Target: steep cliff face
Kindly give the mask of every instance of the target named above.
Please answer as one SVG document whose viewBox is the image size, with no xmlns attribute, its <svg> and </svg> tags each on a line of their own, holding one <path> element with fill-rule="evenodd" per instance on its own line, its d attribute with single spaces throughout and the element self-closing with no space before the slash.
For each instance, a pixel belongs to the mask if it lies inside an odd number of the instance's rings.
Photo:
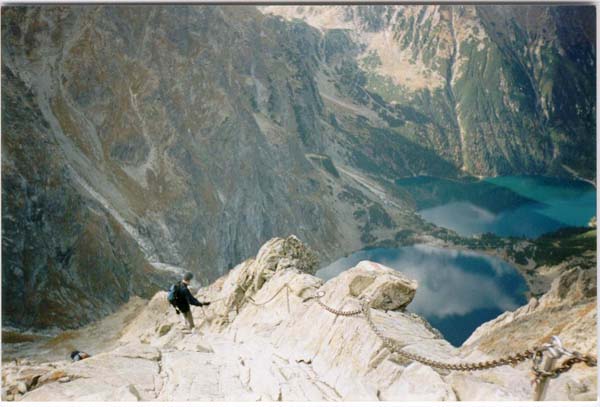
<svg viewBox="0 0 600 407">
<path fill-rule="evenodd" d="M 595 154 L 576 150 L 579 145 L 593 145 L 595 134 L 595 9 L 591 7 L 539 6 L 442 6 L 270 6 L 262 8 L 264 12 L 277 14 L 289 19 L 301 19 L 327 34 L 347 35 L 356 46 L 349 48 L 358 71 L 353 73 L 355 94 L 368 92 L 373 102 L 387 116 L 390 127 L 421 145 L 429 147 L 458 166 L 473 174 L 486 175 L 517 173 L 539 173 L 566 174 L 564 165 L 590 178 L 595 177 Z"/>
<path fill-rule="evenodd" d="M 26 88 L 23 82 L 6 69 L 3 73 L 3 84 L 2 99 L 3 142 L 2 157 L 2 257 L 3 261 L 2 278 L 3 293 L 2 300 L 3 325 L 37 326 L 43 328 L 80 326 L 113 311 L 133 294 L 148 297 L 165 285 L 171 275 L 154 269 L 145 259 L 137 244 L 109 212 L 94 200 L 87 197 L 73 181 L 71 169 L 62 157 L 62 153 L 34 99 L 32 92 Z"/>
<path fill-rule="evenodd" d="M 4 293 L 16 292 L 24 280 L 46 284 L 53 272 L 49 262 L 86 258 L 89 264 L 72 265 L 72 273 L 112 275 L 114 267 L 102 259 L 113 255 L 125 262 L 135 261 L 109 250 L 112 230 L 118 228 L 156 269 L 183 267 L 195 271 L 202 281 L 212 280 L 249 255 L 274 234 L 296 233 L 319 248 L 322 258 L 331 258 L 381 237 L 393 237 L 393 228 L 418 222 L 402 198 L 360 175 L 362 167 L 380 173 L 406 174 L 407 165 L 396 162 L 397 151 L 419 154 L 425 150 L 408 142 L 399 143 L 384 131 L 370 136 L 370 125 L 351 117 L 360 133 L 349 134 L 337 125 L 336 113 L 326 110 L 315 82 L 321 60 L 321 42 L 319 32 L 303 23 L 291 24 L 244 7 L 9 7 L 3 9 L 2 44 L 4 148 L 3 157 L 4 230 L 11 230 L 4 234 Z M 47 177 L 52 177 L 52 199 L 64 205 L 53 212 L 52 202 L 41 204 L 36 217 L 57 217 L 63 228 L 20 212 L 40 201 L 17 188 L 19 177 L 28 179 L 32 189 L 48 190 Z M 27 313 L 25 305 L 4 295 L 14 306 L 2 308 L 9 319 L 28 326 L 38 321 L 19 317 Z M 58 272 L 57 286 L 85 287 L 77 277 Z M 430 153 L 433 170 L 444 171 L 453 167 Z M 48 244 L 48 234 L 62 241 L 32 256 L 34 249 Z M 93 227 L 80 218 L 90 216 Z"/>
<path fill-rule="evenodd" d="M 16 33 L 6 40 L 6 68 L 25 78 L 53 127 L 52 136 L 59 140 L 66 160 L 87 185 L 130 224 L 151 261 L 200 268 L 203 259 L 214 257 L 222 259 L 247 250 L 257 238 L 272 235 L 277 220 L 266 215 L 270 210 L 282 217 L 302 211 L 325 224 L 328 218 L 321 207 L 311 204 L 310 197 L 321 190 L 320 184 L 305 182 L 314 171 L 303 155 L 301 141 L 282 132 L 262 134 L 255 119 L 250 96 L 264 86 L 258 78 L 263 74 L 263 57 L 273 49 L 274 32 L 267 36 L 263 48 L 254 20 L 260 17 L 256 12 L 245 18 L 245 10 L 209 8 L 84 8 L 41 8 L 8 10 L 5 20 L 7 33 Z M 274 102 L 274 115 L 293 122 L 291 95 L 310 110 L 319 107 L 309 89 L 285 83 L 275 87 L 285 102 Z M 274 63 L 286 78 L 307 68 L 300 57 L 295 67 Z M 305 197 L 293 210 L 275 196 L 293 194 Z M 208 266 L 203 271 L 206 277 L 216 277 L 221 271 Z M 294 184 L 292 173 L 308 173 L 301 182 Z M 292 55 L 300 54 L 291 42 Z M 221 231 L 217 238 L 210 235 L 217 229 Z"/>
<path fill-rule="evenodd" d="M 569 31 L 578 12 L 570 9 L 543 8 L 542 18 L 550 33 L 544 36 L 528 26 L 534 20 L 516 20 L 512 10 L 502 19 L 488 11 L 466 7 L 325 7 L 302 15 L 308 22 L 286 20 L 251 7 L 178 6 L 166 7 L 4 7 L 2 12 L 3 170 L 3 313 L 9 321 L 32 325 L 84 323 L 147 284 L 144 270 L 193 270 L 202 282 L 213 280 L 256 251 L 261 243 L 275 235 L 295 234 L 319 250 L 320 260 L 332 259 L 375 242 L 396 238 L 398 229 L 422 230 L 422 225 L 407 194 L 393 184 L 396 178 L 420 175 L 454 177 L 467 172 L 482 174 L 523 172 L 552 173 L 564 163 L 586 177 L 593 168 L 593 150 L 579 147 L 593 144 L 593 78 L 595 49 L 586 30 L 582 36 Z M 26 303 L 12 295 L 24 284 L 30 292 L 46 287 L 61 299 L 55 306 L 38 297 L 33 318 Z M 87 316 L 81 320 L 55 314 L 70 304 L 82 304 L 68 294 L 68 287 L 98 297 L 76 311 Z M 561 76 L 571 73 L 577 86 L 568 86 Z M 114 275 L 119 282 L 103 300 Z M 140 272 L 129 290 L 127 276 Z M 489 26 L 502 23 L 495 34 Z"/>
</svg>

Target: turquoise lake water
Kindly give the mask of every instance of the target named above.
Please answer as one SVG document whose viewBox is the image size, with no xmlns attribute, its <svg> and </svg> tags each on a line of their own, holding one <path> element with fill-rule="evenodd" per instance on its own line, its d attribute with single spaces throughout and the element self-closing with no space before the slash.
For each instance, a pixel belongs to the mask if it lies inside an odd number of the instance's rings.
<svg viewBox="0 0 600 407">
<path fill-rule="evenodd" d="M 395 269 L 418 281 L 419 286 L 415 297 L 407 309 L 426 318 L 430 324 L 439 330 L 449 342 L 456 346 L 460 346 L 478 326 L 507 310 L 513 310 L 526 303 L 527 285 L 519 273 L 507 263 L 497 258 L 473 252 L 438 248 L 426 245 L 415 245 L 395 249 L 379 248 L 360 251 L 341 259 L 318 271 L 317 276 L 325 279 L 329 279 L 365 260 L 373 261 Z"/>
<path fill-rule="evenodd" d="M 508 176 L 480 180 L 474 179 L 452 180 L 427 177 L 416 177 L 397 180 L 396 184 L 412 196 L 421 216 L 429 222 L 454 230 L 461 235 L 468 236 L 490 232 L 500 236 L 535 237 L 568 226 L 585 226 L 596 212 L 596 189 L 591 185 L 584 182 L 538 177 Z M 473 252 L 435 248 L 424 244 L 393 249 L 378 248 L 356 252 L 318 271 L 317 276 L 328 279 L 354 266 L 361 260 L 371 260 L 405 273 L 419 282 L 418 294 L 407 309 L 423 316 L 455 346 L 460 346 L 478 326 L 508 310 L 513 310 L 526 303 L 527 284 L 516 269 L 498 258 Z"/>
<path fill-rule="evenodd" d="M 424 219 L 439 226 L 443 226 L 465 236 L 469 236 L 489 232 L 497 235 L 535 238 L 545 233 L 551 232 L 566 226 L 585 226 L 596 212 L 596 189 L 591 185 L 584 182 L 539 177 L 509 176 L 486 179 L 469 185 L 470 189 L 463 194 L 458 192 L 451 196 L 440 193 L 439 205 L 422 208 L 419 212 Z M 458 185 L 447 185 L 447 181 L 439 181 L 431 179 L 421 187 L 455 188 Z M 474 196 L 473 191 L 478 189 L 490 195 L 483 199 L 470 199 Z M 502 205 L 494 200 L 501 197 Z M 444 185 L 439 187 L 438 182 Z"/>
</svg>

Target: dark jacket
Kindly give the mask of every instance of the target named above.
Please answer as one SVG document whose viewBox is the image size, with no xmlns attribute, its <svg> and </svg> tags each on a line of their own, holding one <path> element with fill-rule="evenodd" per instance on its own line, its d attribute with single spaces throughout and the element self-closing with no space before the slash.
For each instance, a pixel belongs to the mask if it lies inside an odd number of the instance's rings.
<svg viewBox="0 0 600 407">
<path fill-rule="evenodd" d="M 176 303 L 177 307 L 180 311 L 185 313 L 190 310 L 190 305 L 202 306 L 206 304 L 197 300 L 190 292 L 186 285 L 182 282 L 178 284 L 179 288 L 178 293 L 176 297 Z"/>
</svg>

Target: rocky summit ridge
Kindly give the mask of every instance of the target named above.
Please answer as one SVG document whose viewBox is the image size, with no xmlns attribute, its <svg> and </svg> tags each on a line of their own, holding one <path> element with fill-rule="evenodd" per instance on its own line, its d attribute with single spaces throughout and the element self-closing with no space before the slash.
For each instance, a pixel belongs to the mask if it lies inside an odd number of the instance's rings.
<svg viewBox="0 0 600 407">
<path fill-rule="evenodd" d="M 403 350 L 446 362 L 482 361 L 538 344 L 550 334 L 560 335 L 566 346 L 587 353 L 596 353 L 595 328 L 595 295 L 588 288 L 595 285 L 595 277 L 574 269 L 557 278 L 562 280 L 535 304 L 531 303 L 484 325 L 460 348 L 453 347 L 421 317 L 404 311 L 418 289 L 417 283 L 396 271 L 375 263 L 364 261 L 326 282 L 314 276 L 316 255 L 293 235 L 287 238 L 274 238 L 261 247 L 256 257 L 243 262 L 212 284 L 199 290 L 197 297 L 213 301 L 207 309 L 192 307 L 198 326 L 192 334 L 181 331 L 182 322 L 167 302 L 165 292 L 157 293 L 136 316 L 127 323 L 119 339 L 110 350 L 76 363 L 63 362 L 7 364 L 3 370 L 3 398 L 31 401 L 63 400 L 68 401 L 137 401 L 260 401 L 493 400 L 529 400 L 531 396 L 529 363 L 476 372 L 451 372 L 407 360 L 390 351 L 381 339 L 401 346 Z M 595 400 L 597 393 L 596 369 L 577 366 L 550 383 L 548 400 Z M 377 335 L 369 326 L 361 310 L 362 301 L 370 302 L 370 319 L 382 336 Z M 565 315 L 575 324 L 571 311 L 578 313 L 577 327 L 555 322 Z M 335 315 L 327 307 L 353 315 Z M 512 341 L 512 346 L 501 346 L 506 339 Z M 514 325 L 523 318 L 528 320 L 527 324 Z"/>
</svg>

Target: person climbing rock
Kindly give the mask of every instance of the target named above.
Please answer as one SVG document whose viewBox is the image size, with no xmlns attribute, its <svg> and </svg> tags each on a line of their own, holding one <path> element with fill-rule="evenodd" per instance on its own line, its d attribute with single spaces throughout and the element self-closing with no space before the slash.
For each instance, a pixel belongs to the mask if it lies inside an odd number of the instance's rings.
<svg viewBox="0 0 600 407">
<path fill-rule="evenodd" d="M 75 350 L 71 352 L 70 357 L 73 362 L 79 361 L 90 357 L 90 355 L 88 353 L 76 350 Z"/>
<path fill-rule="evenodd" d="M 201 307 L 210 305 L 210 302 L 200 302 L 190 293 L 188 286 L 193 278 L 193 274 L 189 272 L 186 272 L 183 277 L 182 281 L 172 286 L 168 296 L 169 302 L 175 307 L 177 312 L 181 312 L 189 329 L 193 329 L 195 326 L 192 314 L 190 309 L 190 305 L 199 306 Z"/>
</svg>

